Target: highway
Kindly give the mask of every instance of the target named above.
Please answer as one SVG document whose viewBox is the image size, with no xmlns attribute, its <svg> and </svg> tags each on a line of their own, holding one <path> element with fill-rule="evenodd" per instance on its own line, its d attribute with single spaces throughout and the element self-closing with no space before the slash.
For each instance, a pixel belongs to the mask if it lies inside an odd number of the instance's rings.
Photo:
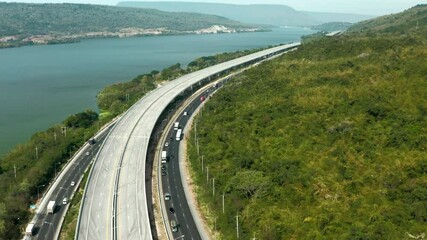
<svg viewBox="0 0 427 240">
<path fill-rule="evenodd" d="M 162 150 L 167 152 L 169 160 L 164 166 L 165 170 L 159 169 L 159 177 L 161 177 L 162 187 L 161 195 L 162 195 L 163 200 L 166 193 L 171 196 L 170 200 L 165 200 L 161 201 L 164 203 L 164 217 L 166 224 L 170 225 L 170 221 L 173 220 L 178 224 L 178 232 L 168 232 L 172 235 L 173 239 L 179 238 L 196 240 L 203 239 L 201 236 L 193 215 L 190 209 L 182 181 L 182 177 L 180 169 L 183 159 L 181 159 L 180 146 L 180 141 L 176 141 L 176 131 L 172 125 L 170 125 L 165 138 L 165 142 L 162 142 Z M 187 124 L 190 117 L 201 103 L 200 97 L 203 96 L 206 100 L 217 88 L 215 87 L 210 87 L 195 95 L 197 95 L 179 114 L 174 120 L 178 122 L 181 129 L 183 129 Z M 170 212 L 170 208 L 174 208 L 174 212 Z M 222 82 L 216 86 L 218 87 L 222 86 Z M 167 175 L 162 175 L 163 170 Z"/>
<path fill-rule="evenodd" d="M 48 240 L 56 238 L 62 223 L 62 221 L 68 208 L 68 205 L 71 197 L 77 188 L 84 172 L 90 164 L 105 138 L 111 126 L 110 127 L 97 136 L 96 142 L 92 145 L 88 145 L 77 154 L 75 160 L 69 163 L 70 164 L 61 174 L 56 180 L 57 182 L 53 185 L 49 192 L 45 197 L 44 202 L 52 201 L 52 200 L 56 201 L 57 206 L 55 210 L 54 214 L 47 214 L 46 204 L 41 204 L 39 211 L 36 217 L 34 235 L 33 239 L 44 239 Z M 67 204 L 63 204 L 64 197 L 68 199 Z M 59 175 L 61 169 L 58 167 L 57 171 L 58 171 L 57 175 Z M 70 186 L 72 182 L 74 182 L 74 186 Z M 89 152 L 89 155 L 85 154 Z"/>
<path fill-rule="evenodd" d="M 268 49 L 220 64 L 186 75 L 167 83 L 146 95 L 129 109 L 116 124 L 103 144 L 91 170 L 85 190 L 84 197 L 81 207 L 76 232 L 76 239 L 153 239 L 148 208 L 147 202 L 151 202 L 151 196 L 146 195 L 146 189 L 151 187 L 150 180 L 146 175 L 147 162 L 146 158 L 151 136 L 156 123 L 162 113 L 172 101 L 187 89 L 202 82 L 207 83 L 211 78 L 240 66 L 253 63 L 257 61 L 292 48 L 299 46 L 298 42 Z"/>
</svg>

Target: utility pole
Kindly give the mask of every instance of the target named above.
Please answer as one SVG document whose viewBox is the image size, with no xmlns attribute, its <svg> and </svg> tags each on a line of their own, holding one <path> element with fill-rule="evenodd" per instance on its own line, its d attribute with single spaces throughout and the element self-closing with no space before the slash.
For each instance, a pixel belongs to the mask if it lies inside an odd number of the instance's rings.
<svg viewBox="0 0 427 240">
<path fill-rule="evenodd" d="M 254 233 L 254 238 L 253 236 L 252 240 L 256 240 L 257 238 L 255 236 L 255 231 Z"/>
<path fill-rule="evenodd" d="M 198 156 L 200 154 L 199 145 L 199 139 L 197 137 L 196 141 L 197 151 Z"/>
<path fill-rule="evenodd" d="M 224 191 L 222 196 L 221 194 L 222 198 L 222 211 L 224 215 L 225 212 L 225 195 Z"/>
<path fill-rule="evenodd" d="M 202 154 L 202 173 L 204 170 L 204 156 Z"/>
<path fill-rule="evenodd" d="M 209 184 L 209 167 L 208 166 L 206 167 L 207 173 L 207 181 Z"/>
<path fill-rule="evenodd" d="M 236 219 L 236 230 L 237 238 L 239 238 L 239 225 L 238 218 L 238 214 L 237 212 Z"/>
<path fill-rule="evenodd" d="M 213 182 L 213 187 L 212 185 L 213 189 L 213 196 L 215 196 L 215 178 L 212 178 Z"/>
<path fill-rule="evenodd" d="M 54 133 L 54 140 L 56 143 L 57 139 L 57 135 L 55 131 Z"/>
<path fill-rule="evenodd" d="M 16 180 L 16 171 L 17 173 L 16 168 L 16 164 L 14 164 L 14 176 Z"/>
<path fill-rule="evenodd" d="M 36 146 L 35 148 L 36 158 L 38 161 L 38 147 Z"/>
</svg>

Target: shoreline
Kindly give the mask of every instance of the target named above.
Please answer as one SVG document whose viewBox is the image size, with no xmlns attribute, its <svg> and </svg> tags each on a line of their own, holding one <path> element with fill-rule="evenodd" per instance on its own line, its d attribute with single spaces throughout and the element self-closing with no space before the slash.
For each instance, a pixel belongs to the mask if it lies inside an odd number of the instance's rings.
<svg viewBox="0 0 427 240">
<path fill-rule="evenodd" d="M 47 34 L 47 35 L 16 36 L 6 36 L 0 37 L 0 49 L 17 48 L 27 46 L 49 45 L 66 44 L 78 43 L 84 40 L 101 39 L 127 38 L 134 37 L 143 37 L 166 36 L 189 35 L 225 34 L 245 33 L 266 32 L 272 31 L 270 28 L 258 28 L 238 29 L 228 28 L 224 26 L 214 25 L 208 28 L 188 31 L 183 31 L 169 30 L 164 28 L 150 29 L 128 28 L 122 29 L 116 32 L 91 32 L 79 34 L 67 35 L 58 35 L 56 36 Z"/>
</svg>

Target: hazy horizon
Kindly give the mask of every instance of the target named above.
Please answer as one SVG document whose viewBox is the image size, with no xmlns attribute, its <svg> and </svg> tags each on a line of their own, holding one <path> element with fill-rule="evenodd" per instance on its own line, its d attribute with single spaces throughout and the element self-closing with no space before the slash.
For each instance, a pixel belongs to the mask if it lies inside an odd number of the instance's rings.
<svg viewBox="0 0 427 240">
<path fill-rule="evenodd" d="M 384 15 L 399 12 L 419 4 L 423 4 L 427 3 L 427 0 L 399 0 L 395 1 L 385 0 L 360 0 L 349 2 L 350 1 L 334 0 L 324 0 L 320 1 L 306 0 L 230 0 L 222 0 L 218 1 L 212 0 L 203 0 L 193 1 L 174 1 L 177 2 L 203 2 L 218 3 L 241 4 L 280 4 L 289 6 L 297 10 L 304 11 L 324 12 L 347 13 L 352 13 L 368 15 Z M 35 3 L 80 3 L 87 4 L 114 5 L 122 1 L 112 0 L 13 0 L 4 2 Z M 158 2 L 167 1 L 171 1 L 169 0 L 157 0 Z"/>
</svg>

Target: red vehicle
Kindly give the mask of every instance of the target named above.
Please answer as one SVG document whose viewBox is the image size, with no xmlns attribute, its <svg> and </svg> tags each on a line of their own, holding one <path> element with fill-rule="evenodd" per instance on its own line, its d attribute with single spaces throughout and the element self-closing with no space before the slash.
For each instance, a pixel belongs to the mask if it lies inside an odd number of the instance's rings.
<svg viewBox="0 0 427 240">
<path fill-rule="evenodd" d="M 205 99 L 205 97 L 203 96 L 202 97 L 201 95 L 200 100 L 202 103 Z"/>
</svg>

